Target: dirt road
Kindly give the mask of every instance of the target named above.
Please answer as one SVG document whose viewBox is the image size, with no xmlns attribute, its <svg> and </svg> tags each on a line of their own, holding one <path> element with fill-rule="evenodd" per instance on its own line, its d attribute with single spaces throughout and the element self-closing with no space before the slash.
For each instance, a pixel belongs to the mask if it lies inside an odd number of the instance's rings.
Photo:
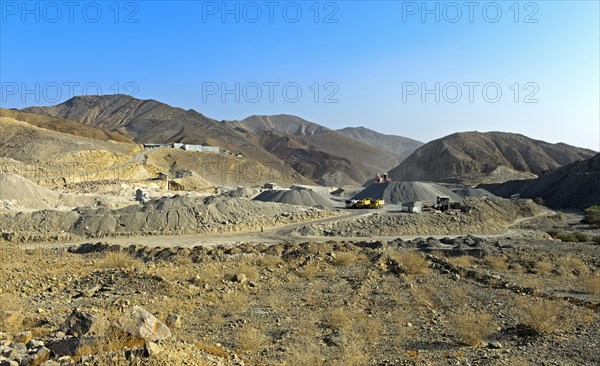
<svg viewBox="0 0 600 366">
<path fill-rule="evenodd" d="M 406 236 L 372 236 L 368 237 L 328 236 L 304 236 L 296 234 L 295 231 L 303 226 L 310 224 L 335 223 L 345 219 L 366 217 L 377 213 L 381 215 L 381 211 L 373 210 L 348 210 L 346 214 L 322 219 L 298 222 L 274 228 L 266 228 L 262 231 L 252 231 L 218 234 L 169 235 L 149 236 L 117 237 L 110 237 L 99 239 L 89 239 L 67 242 L 32 243 L 23 245 L 27 249 L 37 247 L 66 247 L 94 241 L 98 241 L 125 246 L 141 244 L 153 247 L 174 247 L 178 246 L 183 247 L 229 245 L 234 245 L 242 243 L 265 244 L 273 244 L 285 242 L 313 242 L 340 241 L 391 240 L 397 239 L 412 240 L 424 235 Z M 515 227 L 538 217 L 552 215 L 554 211 L 548 211 L 541 215 L 517 219 L 513 224 L 508 227 L 504 233 L 496 234 L 477 234 L 473 236 L 485 238 L 499 237 L 507 235 L 516 236 L 523 234 L 526 230 Z M 438 238 L 448 237 L 453 238 L 465 235 L 463 234 L 455 235 L 425 235 L 429 237 Z"/>
</svg>

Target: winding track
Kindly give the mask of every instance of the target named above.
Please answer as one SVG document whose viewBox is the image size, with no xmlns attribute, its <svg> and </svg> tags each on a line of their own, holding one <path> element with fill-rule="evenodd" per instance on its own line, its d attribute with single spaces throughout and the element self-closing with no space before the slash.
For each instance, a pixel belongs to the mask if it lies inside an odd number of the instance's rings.
<svg viewBox="0 0 600 366">
<path fill-rule="evenodd" d="M 273 228 L 269 228 L 263 231 L 249 231 L 219 234 L 164 235 L 152 236 L 112 237 L 97 239 L 85 239 L 71 242 L 29 243 L 24 245 L 25 249 L 43 246 L 47 248 L 56 247 L 66 247 L 86 243 L 99 241 L 126 246 L 137 244 L 141 244 L 153 247 L 172 247 L 179 246 L 183 247 L 229 245 L 234 245 L 242 243 L 261 244 L 274 244 L 284 242 L 317 242 L 340 241 L 392 240 L 396 239 L 411 240 L 424 236 L 397 236 L 348 237 L 328 236 L 299 236 L 294 234 L 295 230 L 307 224 L 331 223 L 350 218 L 366 217 L 381 211 L 371 210 L 366 212 L 361 210 L 348 210 L 348 213 L 337 216 L 293 223 Z M 523 231 L 514 227 L 541 216 L 553 215 L 554 211 L 548 211 L 541 215 L 517 219 L 503 234 L 476 234 L 472 236 L 485 238 L 506 236 L 505 235 L 517 236 Z M 455 235 L 425 235 L 429 237 L 440 239 L 445 237 L 456 238 L 465 234 Z M 388 213 L 397 207 L 387 208 Z"/>
</svg>

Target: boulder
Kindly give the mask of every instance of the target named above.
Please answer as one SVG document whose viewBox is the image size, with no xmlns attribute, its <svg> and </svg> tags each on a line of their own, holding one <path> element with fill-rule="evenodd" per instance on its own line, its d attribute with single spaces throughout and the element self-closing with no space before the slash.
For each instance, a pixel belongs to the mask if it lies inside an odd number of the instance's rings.
<svg viewBox="0 0 600 366">
<path fill-rule="evenodd" d="M 92 333 L 97 329 L 100 319 L 94 315 L 75 309 L 68 317 L 62 329 L 65 333 L 79 337 Z"/>
<path fill-rule="evenodd" d="M 92 338 L 76 338 L 71 338 L 50 340 L 46 342 L 46 347 L 56 354 L 60 356 L 67 355 L 71 356 L 76 354 L 78 350 L 87 344 L 92 343 Z"/>
<path fill-rule="evenodd" d="M 145 352 L 148 357 L 152 357 L 155 356 L 161 352 L 162 352 L 162 348 L 157 344 L 153 342 L 146 342 L 145 347 Z"/>
<path fill-rule="evenodd" d="M 171 333 L 170 329 L 153 315 L 145 309 L 139 306 L 135 306 L 129 310 L 129 312 L 118 320 L 116 325 L 125 332 L 135 337 L 155 342 L 171 337 Z"/>
</svg>

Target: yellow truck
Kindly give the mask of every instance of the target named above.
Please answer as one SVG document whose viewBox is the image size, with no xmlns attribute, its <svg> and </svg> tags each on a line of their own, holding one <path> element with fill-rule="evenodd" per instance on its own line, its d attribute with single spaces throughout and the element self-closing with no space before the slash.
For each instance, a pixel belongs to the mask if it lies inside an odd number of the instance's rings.
<svg viewBox="0 0 600 366">
<path fill-rule="evenodd" d="M 377 209 L 382 208 L 384 204 L 384 200 L 380 199 L 371 199 L 370 201 L 369 208 L 373 209 Z"/>
<path fill-rule="evenodd" d="M 361 199 L 356 203 L 355 207 L 358 208 L 367 208 L 369 207 L 371 203 L 371 199 L 369 198 L 364 198 L 366 199 Z"/>
<path fill-rule="evenodd" d="M 384 203 L 384 200 L 380 199 L 364 198 L 366 199 L 354 200 L 350 200 L 346 201 L 346 208 L 371 209 L 375 209 L 382 208 Z"/>
</svg>

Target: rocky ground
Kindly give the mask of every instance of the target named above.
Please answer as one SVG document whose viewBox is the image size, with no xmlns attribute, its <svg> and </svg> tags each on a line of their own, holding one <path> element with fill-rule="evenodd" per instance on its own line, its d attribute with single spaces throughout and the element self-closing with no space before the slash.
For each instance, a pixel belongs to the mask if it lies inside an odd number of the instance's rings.
<svg viewBox="0 0 600 366">
<path fill-rule="evenodd" d="M 55 365 L 59 364 L 116 365 L 548 365 L 588 365 L 600 363 L 600 258 L 600 246 L 593 243 L 566 243 L 556 240 L 512 237 L 480 238 L 467 236 L 454 239 L 429 239 L 381 241 L 309 243 L 218 247 L 165 248 L 137 245 L 124 248 L 100 243 L 55 249 L 40 247 L 23 251 L 18 244 L 1 242 L 0 294 L 2 298 L 0 348 L 2 365 Z"/>
<path fill-rule="evenodd" d="M 464 213 L 459 211 L 440 212 L 434 211 L 415 214 L 381 211 L 365 217 L 353 217 L 331 223 L 321 224 L 308 224 L 298 229 L 296 234 L 303 236 L 357 237 L 404 236 L 470 234 L 495 234 L 503 232 L 516 220 L 535 216 L 541 216 L 549 211 L 529 200 L 522 200 L 514 201 L 496 198 L 485 198 L 481 199 L 465 199 L 465 205 L 470 206 L 472 211 Z"/>
<path fill-rule="evenodd" d="M 385 210 L 334 210 L 252 201 L 241 191 L 225 195 L 204 197 L 191 195 L 155 198 L 145 204 L 135 204 L 121 208 L 96 207 L 3 214 L 0 247 L 0 366 L 29 365 L 401 365 L 588 365 L 600 363 L 600 233 L 582 224 L 580 213 L 553 213 L 529 200 L 480 199 L 466 200 L 471 212 L 409 214 Z M 184 234 L 191 234 L 187 245 L 181 245 Z M 222 245 L 207 244 L 220 236 Z"/>
<path fill-rule="evenodd" d="M 295 222 L 308 221 L 341 214 L 339 212 L 309 207 L 289 205 L 266 202 L 256 202 L 241 198 L 222 196 L 196 197 L 195 196 L 173 196 L 154 199 L 145 204 L 135 203 L 121 209 L 112 209 L 104 207 L 92 207 L 78 208 L 68 211 L 45 210 L 30 212 L 9 213 L 2 216 L 3 223 L 1 229 L 3 237 L 10 241 L 30 241 L 73 240 L 79 238 L 98 238 L 110 236 L 153 235 L 173 235 L 207 233 L 240 232 L 275 227 Z"/>
</svg>

